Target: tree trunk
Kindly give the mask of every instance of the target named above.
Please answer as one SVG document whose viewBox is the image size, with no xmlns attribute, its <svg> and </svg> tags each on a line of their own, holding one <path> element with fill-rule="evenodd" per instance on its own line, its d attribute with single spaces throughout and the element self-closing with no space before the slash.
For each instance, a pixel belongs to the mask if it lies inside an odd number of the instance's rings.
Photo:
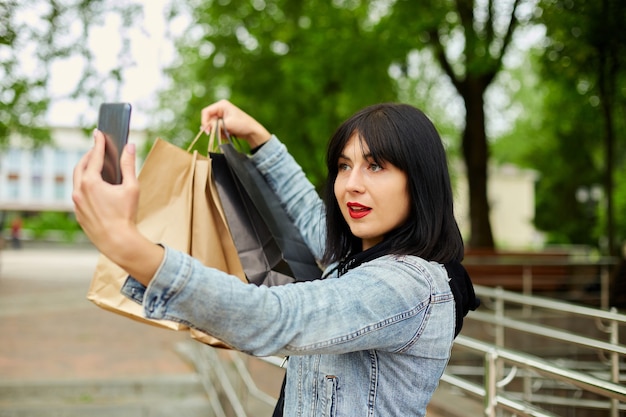
<svg viewBox="0 0 626 417">
<path fill-rule="evenodd" d="M 599 79 L 598 83 L 599 87 L 601 107 L 605 126 L 604 138 L 605 146 L 605 161 L 604 186 L 606 206 L 606 251 L 609 256 L 617 256 L 621 255 L 618 247 L 615 241 L 614 200 L 614 182 L 613 178 L 614 164 L 613 150 L 615 141 L 613 123 L 614 92 L 619 90 L 616 87 L 616 82 L 618 71 L 618 54 L 613 42 L 609 42 L 600 44 L 598 48 L 599 61 L 598 75 L 599 73 Z M 610 6 L 606 0 L 602 2 L 602 18 L 608 19 L 610 11 Z"/>
<path fill-rule="evenodd" d="M 495 248 L 489 216 L 490 208 L 488 197 L 488 164 L 489 152 L 485 129 L 484 94 L 486 87 L 480 78 L 468 76 L 463 84 L 462 95 L 465 102 L 466 112 L 466 123 L 462 142 L 464 158 L 466 163 L 469 192 L 469 215 L 471 224 L 470 237 L 468 244 L 469 248 Z"/>
</svg>

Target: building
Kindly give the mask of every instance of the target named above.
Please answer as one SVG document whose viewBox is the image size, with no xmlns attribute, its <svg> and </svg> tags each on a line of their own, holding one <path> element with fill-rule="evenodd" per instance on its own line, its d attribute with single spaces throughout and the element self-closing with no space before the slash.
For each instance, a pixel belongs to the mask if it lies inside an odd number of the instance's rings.
<svg viewBox="0 0 626 417">
<path fill-rule="evenodd" d="M 490 220 L 495 246 L 502 249 L 515 249 L 524 250 L 541 248 L 544 244 L 544 235 L 534 228 L 533 222 L 535 211 L 535 184 L 537 180 L 537 173 L 533 171 L 519 168 L 509 164 L 498 166 L 490 166 L 488 181 L 488 198 L 490 206 Z M 462 233 L 465 237 L 469 232 L 469 201 L 467 180 L 463 169 L 458 169 L 459 174 L 455 178 L 455 212 Z"/>
<path fill-rule="evenodd" d="M 73 204 L 71 199 L 73 170 L 78 161 L 92 147 L 92 139 L 90 134 L 78 128 L 58 127 L 52 130 L 53 143 L 36 150 L 22 148 L 16 141 L 7 151 L 0 153 L 0 214 L 10 212 L 73 211 Z M 541 234 L 537 232 L 532 223 L 534 215 L 534 189 L 536 174 L 528 170 L 522 170 L 511 165 L 491 168 L 488 186 L 491 209 L 490 217 L 495 241 L 498 247 L 509 249 L 529 249 L 539 247 L 543 244 Z M 467 236 L 469 226 L 467 184 L 461 168 L 455 178 L 455 208 L 462 233 Z M 136 143 L 138 149 L 142 149 L 147 137 L 144 131 L 131 130 L 128 141 Z"/>
<path fill-rule="evenodd" d="M 92 141 L 91 135 L 78 128 L 57 127 L 52 129 L 53 143 L 37 149 L 27 149 L 20 146 L 18 140 L 13 140 L 8 149 L 0 153 L 0 211 L 5 212 L 73 211 L 73 204 L 71 199 L 73 170 L 78 161 L 92 146 Z M 139 149 L 146 140 L 144 131 L 131 131 L 129 135 L 129 141 L 136 143 Z"/>
</svg>

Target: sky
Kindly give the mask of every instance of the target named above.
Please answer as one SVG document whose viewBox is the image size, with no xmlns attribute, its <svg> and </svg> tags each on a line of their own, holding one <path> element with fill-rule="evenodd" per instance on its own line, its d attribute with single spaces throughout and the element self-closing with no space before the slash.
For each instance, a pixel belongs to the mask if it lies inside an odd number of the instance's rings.
<svg viewBox="0 0 626 417">
<path fill-rule="evenodd" d="M 126 0 L 143 5 L 144 12 L 143 19 L 136 22 L 130 29 L 132 65 L 127 68 L 124 73 L 125 82 L 119 92 L 110 84 L 104 83 L 102 87 L 106 94 L 106 101 L 124 101 L 132 104 L 131 129 L 141 129 L 147 127 L 149 111 L 156 105 L 156 94 L 165 81 L 162 72 L 175 55 L 171 39 L 166 36 L 165 6 L 171 0 Z M 70 93 L 82 73 L 83 65 L 81 58 L 76 57 L 55 64 L 52 69 L 50 84 L 52 97 L 56 97 L 48 115 L 48 122 L 53 126 L 88 126 L 91 119 L 95 125 L 97 118 L 97 108 L 89 104 L 86 99 L 71 100 L 58 98 Z M 115 35 L 120 31 L 121 20 L 115 13 L 109 13 L 103 26 L 92 26 L 89 40 L 90 48 L 95 53 L 96 65 L 104 74 L 117 60 L 117 55 L 121 47 L 121 38 Z M 543 33 L 534 29 L 518 33 L 514 40 L 523 51 L 543 37 Z M 179 34 L 190 23 L 183 17 L 173 22 L 169 21 L 169 31 L 175 35 Z M 494 120 L 507 121 L 502 128 L 492 121 L 488 124 L 496 130 L 506 129 L 514 115 L 500 115 Z M 499 102 L 497 94 L 489 100 L 495 102 L 496 112 L 506 107 L 506 103 Z M 520 54 L 509 54 L 506 58 L 510 59 Z M 80 123 L 81 116 L 84 121 Z M 119 0 L 107 0 L 113 2 Z"/>
<path fill-rule="evenodd" d="M 144 8 L 143 20 L 130 29 L 132 65 L 125 70 L 124 75 L 125 82 L 119 91 L 104 82 L 103 87 L 106 94 L 106 101 L 123 101 L 131 103 L 133 107 L 131 119 L 131 129 L 140 129 L 146 127 L 147 121 L 146 115 L 154 104 L 157 90 L 163 83 L 162 70 L 173 58 L 173 47 L 170 41 L 165 35 L 164 7 L 168 0 L 133 0 L 133 2 L 142 4 Z M 58 98 L 70 93 L 80 75 L 84 65 L 81 58 L 76 57 L 54 64 L 50 81 L 51 94 L 55 99 L 48 114 L 48 122 L 54 126 L 75 126 L 79 124 L 79 118 L 81 114 L 87 124 L 92 118 L 95 124 L 97 117 L 97 108 L 92 109 L 85 99 L 72 100 Z M 118 16 L 112 13 L 106 17 L 105 25 L 92 27 L 88 43 L 95 56 L 95 66 L 104 73 L 117 61 L 117 55 L 121 47 L 121 38 L 115 35 L 119 32 L 121 23 Z"/>
</svg>

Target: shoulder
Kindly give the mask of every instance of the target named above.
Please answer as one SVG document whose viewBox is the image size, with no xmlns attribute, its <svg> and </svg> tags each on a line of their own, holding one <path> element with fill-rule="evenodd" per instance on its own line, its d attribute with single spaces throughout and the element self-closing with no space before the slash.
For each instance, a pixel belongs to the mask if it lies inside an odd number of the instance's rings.
<svg viewBox="0 0 626 417">
<path fill-rule="evenodd" d="M 433 288 L 435 292 L 446 292 L 450 291 L 448 274 L 444 266 L 440 263 L 429 261 L 419 257 L 410 255 L 385 255 L 365 263 L 355 269 L 365 273 L 377 276 L 379 279 L 388 281 L 390 280 L 401 283 L 409 279 L 413 284 L 424 285 Z"/>
<path fill-rule="evenodd" d="M 417 256 L 407 255 L 400 255 L 388 254 L 367 262 L 362 265 L 364 267 L 395 269 L 399 272 L 414 273 L 441 275 L 447 275 L 444 265 L 433 261 L 429 261 Z"/>
</svg>

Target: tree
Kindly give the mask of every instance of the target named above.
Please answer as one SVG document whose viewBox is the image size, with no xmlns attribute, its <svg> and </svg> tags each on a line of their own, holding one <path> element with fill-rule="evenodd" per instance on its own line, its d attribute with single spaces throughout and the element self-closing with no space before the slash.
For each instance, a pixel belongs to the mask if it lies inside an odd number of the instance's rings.
<svg viewBox="0 0 626 417">
<path fill-rule="evenodd" d="M 546 244 L 569 244 L 597 246 L 599 236 L 593 231 L 598 220 L 597 213 L 596 188 L 602 179 L 597 137 L 597 118 L 588 117 L 595 112 L 592 106 L 581 102 L 579 93 L 561 79 L 540 79 L 541 57 L 544 51 L 537 51 L 525 66 L 517 71 L 515 75 L 525 87 L 514 93 L 513 100 L 524 109 L 513 130 L 493 143 L 492 147 L 494 160 L 516 164 L 536 171 L 539 175 L 535 189 L 535 227 L 546 234 Z"/>
<path fill-rule="evenodd" d="M 284 128 L 282 136 L 295 156 L 317 182 L 322 176 L 320 146 L 339 122 L 359 108 L 370 103 L 397 99 L 402 93 L 389 75 L 391 67 L 406 69 L 408 57 L 415 50 L 429 47 L 463 100 L 466 111 L 462 142 L 470 189 L 471 247 L 493 247 L 487 195 L 487 165 L 489 154 L 485 125 L 485 92 L 499 72 L 516 27 L 531 18 L 532 7 L 527 7 L 525 16 L 522 5 L 533 5 L 522 0 L 477 2 L 467 0 L 418 2 L 403 0 L 393 2 L 371 1 L 274 0 L 241 4 L 227 1 L 196 3 L 190 12 L 194 23 L 179 43 L 181 61 L 169 71 L 173 86 L 164 93 L 161 107 L 186 109 L 170 119 L 170 132 L 177 132 L 181 141 L 188 141 L 197 130 L 199 109 L 215 98 L 229 97 L 272 128 L 278 123 Z"/>
<path fill-rule="evenodd" d="M 469 191 L 471 229 L 469 247 L 494 248 L 494 243 L 489 217 L 490 208 L 487 189 L 487 168 L 490 154 L 485 121 L 485 93 L 503 67 L 503 60 L 511 43 L 516 27 L 521 23 L 530 22 L 534 8 L 532 3 L 516 0 L 507 2 L 493 1 L 480 2 L 471 0 L 456 0 L 417 2 L 402 0 L 395 3 L 388 17 L 383 20 L 382 33 L 400 39 L 403 45 L 395 50 L 406 57 L 406 49 L 425 48 L 432 49 L 440 65 L 464 101 L 465 109 L 465 124 L 462 135 L 462 149 L 467 171 Z M 404 59 L 401 54 L 397 59 Z"/>
<path fill-rule="evenodd" d="M 571 101 L 561 101 L 560 106 L 568 106 L 567 102 L 575 103 L 578 109 L 587 109 L 578 120 L 553 120 L 553 128 L 565 133 L 559 139 L 563 141 L 574 141 L 585 131 L 580 127 L 585 126 L 589 136 L 595 139 L 596 146 L 587 150 L 600 175 L 595 181 L 602 185 L 604 197 L 601 206 L 606 207 L 606 211 L 601 217 L 605 222 L 604 230 L 600 233 L 606 240 L 605 252 L 614 256 L 617 252 L 614 194 L 615 184 L 615 159 L 624 157 L 624 149 L 615 147 L 621 131 L 622 144 L 625 136 L 623 118 L 615 117 L 616 112 L 625 105 L 626 77 L 626 36 L 622 27 L 626 19 L 626 3 L 614 0 L 591 1 L 587 0 L 567 1 L 547 0 L 540 3 L 543 10 L 542 20 L 547 28 L 548 43 L 543 62 L 544 78 L 557 81 L 575 94 Z M 565 131 L 565 127 L 573 124 L 579 127 Z M 568 115 L 578 112 L 575 107 Z"/>
<path fill-rule="evenodd" d="M 199 129 L 200 110 L 215 99 L 228 98 L 258 119 L 283 140 L 314 183 L 320 185 L 326 175 L 324 160 L 325 145 L 335 128 L 352 113 L 368 104 L 395 99 L 394 85 L 388 74 L 389 60 L 385 44 L 378 41 L 365 4 L 350 6 L 324 0 L 270 0 L 263 2 L 202 2 L 188 11 L 193 23 L 177 42 L 180 61 L 168 71 L 172 86 L 161 95 L 161 107 L 166 113 L 179 109 L 160 130 L 179 143 L 188 142 Z"/>
<path fill-rule="evenodd" d="M 620 133 L 623 145 L 625 129 L 623 118 L 615 116 L 623 113 L 626 103 L 626 36 L 622 27 L 626 19 L 626 3 L 618 0 L 603 0 L 599 1 L 583 0 L 568 1 L 554 0 L 546 0 L 541 3 L 543 11 L 542 21 L 545 22 L 549 43 L 546 51 L 544 63 L 545 75 L 551 79 L 559 79 L 570 89 L 578 92 L 578 105 L 589 110 L 583 119 L 590 126 L 589 115 L 599 122 L 595 131 L 590 133 L 600 137 L 604 148 L 596 159 L 603 174 L 602 181 L 606 211 L 603 217 L 605 221 L 606 253 L 613 255 L 617 254 L 618 248 L 616 236 L 615 209 L 614 193 L 615 189 L 615 160 L 622 160 L 626 156 L 624 148 L 616 147 Z M 571 130 L 564 140 L 581 134 L 580 130 Z M 560 125 L 566 125 L 573 122 L 561 119 Z"/>
<path fill-rule="evenodd" d="M 533 55 L 524 69 L 517 76 L 528 89 L 518 91 L 514 99 L 525 108 L 514 130 L 496 143 L 494 148 L 500 159 L 512 161 L 538 171 L 540 175 L 536 191 L 537 196 L 535 226 L 547 233 L 549 243 L 568 244 L 581 244 L 604 248 L 604 253 L 615 254 L 618 242 L 626 237 L 626 225 L 622 216 L 612 219 L 613 213 L 626 211 L 626 173 L 623 168 L 626 151 L 624 144 L 625 123 L 623 118 L 614 116 L 624 112 L 626 92 L 626 81 L 624 67 L 624 34 L 620 24 L 626 19 L 624 2 L 578 0 L 574 1 L 541 1 L 542 14 L 540 19 L 547 31 L 546 44 Z"/>
<path fill-rule="evenodd" d="M 91 104 L 103 97 L 102 86 L 107 79 L 119 84 L 122 79 L 123 52 L 118 64 L 107 74 L 100 74 L 93 62 L 94 52 L 89 47 L 89 29 L 102 23 L 106 16 L 112 14 L 120 16 L 127 27 L 141 10 L 136 4 L 122 5 L 101 0 L 39 0 L 27 1 L 7 0 L 0 3 L 0 148 L 7 146 L 10 138 L 15 134 L 20 137 L 24 146 L 35 146 L 51 140 L 46 116 L 51 102 L 50 81 L 53 65 L 81 56 L 82 74 L 69 94 L 70 98 L 86 98 Z M 128 39 L 122 31 L 121 36 L 127 44 Z"/>
</svg>

